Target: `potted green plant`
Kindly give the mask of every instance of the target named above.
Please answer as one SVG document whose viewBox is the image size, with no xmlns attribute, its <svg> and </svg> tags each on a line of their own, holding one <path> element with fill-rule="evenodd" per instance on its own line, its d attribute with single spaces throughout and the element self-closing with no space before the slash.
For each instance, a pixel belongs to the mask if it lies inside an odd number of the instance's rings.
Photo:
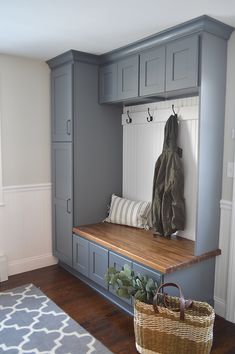
<svg viewBox="0 0 235 354">
<path fill-rule="evenodd" d="M 119 271 L 112 267 L 108 268 L 106 276 L 106 280 L 108 284 L 112 285 L 116 292 L 118 296 L 125 298 L 129 298 L 133 296 L 137 300 L 138 300 L 147 304 L 152 304 L 154 296 L 156 293 L 158 285 L 153 279 L 145 275 L 136 274 L 129 266 L 125 264 L 123 270 Z"/>
</svg>

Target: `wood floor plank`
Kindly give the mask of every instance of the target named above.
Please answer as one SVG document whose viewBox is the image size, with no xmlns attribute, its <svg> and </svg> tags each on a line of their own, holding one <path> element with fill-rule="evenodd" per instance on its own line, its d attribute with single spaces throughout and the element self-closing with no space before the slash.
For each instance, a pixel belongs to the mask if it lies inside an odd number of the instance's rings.
<svg viewBox="0 0 235 354">
<path fill-rule="evenodd" d="M 39 288 L 60 307 L 87 330 L 111 350 L 114 354 L 137 354 L 134 343 L 133 318 L 121 310 L 78 279 L 57 265 L 56 265 L 9 277 L 7 282 L 0 283 L 0 291 L 6 290 L 29 283 L 32 283 Z M 211 354 L 235 354 L 235 325 L 217 316 L 215 324 L 213 348 Z"/>
</svg>

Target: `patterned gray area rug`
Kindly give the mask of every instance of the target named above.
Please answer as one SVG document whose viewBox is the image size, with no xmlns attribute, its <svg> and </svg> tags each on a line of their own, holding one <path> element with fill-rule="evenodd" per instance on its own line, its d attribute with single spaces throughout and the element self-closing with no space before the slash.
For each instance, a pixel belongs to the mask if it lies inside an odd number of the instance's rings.
<svg viewBox="0 0 235 354">
<path fill-rule="evenodd" d="M 112 353 L 82 327 L 73 320 L 42 292 L 32 284 L 29 284 L 12 290 L 0 293 L 0 354 L 58 354 L 88 354 L 92 353 L 107 354 Z"/>
</svg>

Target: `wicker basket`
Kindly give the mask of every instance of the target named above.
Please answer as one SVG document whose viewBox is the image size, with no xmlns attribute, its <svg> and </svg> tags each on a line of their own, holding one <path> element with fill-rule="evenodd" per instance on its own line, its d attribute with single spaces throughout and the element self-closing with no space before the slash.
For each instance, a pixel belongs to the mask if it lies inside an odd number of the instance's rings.
<svg viewBox="0 0 235 354">
<path fill-rule="evenodd" d="M 214 310 L 210 305 L 204 302 L 194 301 L 185 301 L 180 288 L 177 284 L 171 283 L 167 283 L 160 286 L 154 298 L 154 305 L 149 305 L 136 300 L 134 310 L 134 324 L 136 347 L 139 353 L 146 354 L 208 354 L 211 350 L 213 338 L 213 327 L 215 315 Z M 160 291 L 164 286 L 173 286 L 179 288 L 180 293 L 180 297 L 176 297 L 163 295 Z M 158 305 L 160 297 L 162 300 L 162 305 Z"/>
</svg>

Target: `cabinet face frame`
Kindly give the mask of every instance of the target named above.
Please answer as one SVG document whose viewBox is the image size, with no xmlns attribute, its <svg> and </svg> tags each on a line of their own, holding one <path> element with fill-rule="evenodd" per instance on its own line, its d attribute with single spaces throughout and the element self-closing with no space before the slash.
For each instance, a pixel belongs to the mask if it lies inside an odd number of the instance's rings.
<svg viewBox="0 0 235 354">
<path fill-rule="evenodd" d="M 140 53 L 140 96 L 150 95 L 154 94 L 163 93 L 165 90 L 165 61 L 166 53 L 165 55 L 166 50 L 164 46 L 153 48 L 147 51 Z"/>
<path fill-rule="evenodd" d="M 198 85 L 198 80 L 199 48 L 199 35 L 194 35 L 179 39 L 174 41 L 166 45 L 166 91 L 171 91 L 190 88 L 197 87 Z"/>
</svg>

